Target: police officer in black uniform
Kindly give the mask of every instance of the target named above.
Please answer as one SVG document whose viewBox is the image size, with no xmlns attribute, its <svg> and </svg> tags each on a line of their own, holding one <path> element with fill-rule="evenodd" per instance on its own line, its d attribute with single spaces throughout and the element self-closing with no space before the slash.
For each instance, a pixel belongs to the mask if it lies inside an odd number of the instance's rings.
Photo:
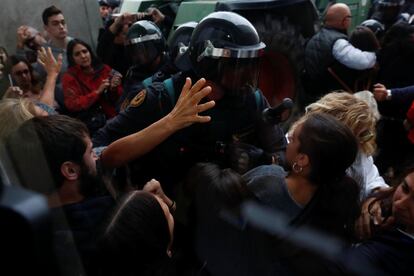
<svg viewBox="0 0 414 276">
<path fill-rule="evenodd" d="M 216 107 L 202 114 L 211 116 L 211 123 L 194 125 L 175 134 L 149 154 L 140 160 L 139 170 L 136 166 L 132 169 L 138 172 L 139 180 L 133 179 L 135 183 L 144 181 L 155 177 L 167 185 L 176 183 L 194 162 L 205 161 L 215 162 L 225 167 L 233 165 L 243 171 L 259 163 L 277 161 L 282 157 L 286 144 L 283 132 L 279 126 L 265 123 L 262 118 L 262 111 L 268 107 L 268 102 L 257 88 L 259 68 L 259 61 L 265 47 L 252 24 L 240 15 L 230 12 L 215 12 L 204 18 L 194 30 L 187 53 L 192 66 L 192 71 L 180 73 L 162 82 L 156 82 L 138 92 L 130 102 L 128 107 L 97 133 L 94 138 L 94 146 L 104 146 L 115 140 L 140 130 L 158 120 L 173 109 L 186 77 L 190 77 L 194 80 L 204 77 L 212 90 L 207 100 L 216 100 Z M 228 159 L 226 153 L 230 150 L 241 155 Z M 248 149 L 243 152 L 235 149 Z"/>
<path fill-rule="evenodd" d="M 159 71 L 168 77 L 172 74 L 176 72 L 175 68 L 171 68 L 171 65 L 168 54 L 166 41 L 160 30 L 155 23 L 145 20 L 141 20 L 136 22 L 130 27 L 128 31 L 125 45 L 126 55 L 129 59 L 132 65 L 129 69 L 126 75 L 124 85 L 124 91 L 120 100 L 121 110 L 127 106 L 129 102 L 141 89 L 143 81 Z"/>
</svg>

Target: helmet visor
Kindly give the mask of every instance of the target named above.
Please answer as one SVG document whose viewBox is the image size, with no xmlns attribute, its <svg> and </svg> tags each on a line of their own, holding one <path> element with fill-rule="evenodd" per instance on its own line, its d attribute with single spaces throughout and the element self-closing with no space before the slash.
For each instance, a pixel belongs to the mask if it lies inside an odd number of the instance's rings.
<svg viewBox="0 0 414 276">
<path fill-rule="evenodd" d="M 151 44 L 153 43 L 140 43 L 136 44 L 131 44 L 126 46 L 126 54 L 128 58 L 132 63 L 134 65 L 139 66 L 143 66 L 150 65 L 154 60 L 157 57 L 158 53 L 157 49 Z"/>
<path fill-rule="evenodd" d="M 218 70 L 217 74 L 218 82 L 221 86 L 225 88 L 228 95 L 235 96 L 252 93 L 257 89 L 259 73 L 260 58 L 243 58 L 239 59 L 233 58 L 221 58 L 218 65 Z"/>
</svg>

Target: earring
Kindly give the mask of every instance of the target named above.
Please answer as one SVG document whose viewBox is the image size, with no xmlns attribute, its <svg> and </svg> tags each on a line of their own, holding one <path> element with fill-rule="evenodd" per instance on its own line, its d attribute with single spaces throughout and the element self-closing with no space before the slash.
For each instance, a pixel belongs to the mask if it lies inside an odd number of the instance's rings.
<svg viewBox="0 0 414 276">
<path fill-rule="evenodd" d="M 295 162 L 292 167 L 292 168 L 295 173 L 301 173 L 303 171 L 303 167 L 302 167 L 297 164 L 297 162 Z"/>
</svg>

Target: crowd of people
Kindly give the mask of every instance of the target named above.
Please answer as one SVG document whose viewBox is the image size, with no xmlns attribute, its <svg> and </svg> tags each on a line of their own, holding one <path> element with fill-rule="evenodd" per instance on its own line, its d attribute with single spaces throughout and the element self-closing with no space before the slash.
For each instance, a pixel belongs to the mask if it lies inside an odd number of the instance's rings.
<svg viewBox="0 0 414 276">
<path fill-rule="evenodd" d="M 252 24 L 241 15 L 231 12 L 213 12 L 198 22 L 188 22 L 178 27 L 168 43 L 166 38 L 174 20 L 173 7 L 150 7 L 146 12 L 118 14 L 119 1 L 99 0 L 100 13 L 104 27 L 100 30 L 96 50 L 80 38 L 69 37 L 64 13 L 56 6 L 45 7 L 42 16 L 44 33 L 29 26 L 20 26 L 17 30 L 16 52 L 10 55 L 0 47 L 0 78 L 8 78 L 9 87 L 0 92 L 0 166 L 2 178 L 13 179 L 21 187 L 42 194 L 47 202 L 52 223 L 53 259 L 50 263 L 58 264 L 59 275 L 303 275 L 326 274 L 330 275 L 413 274 L 414 244 L 414 78 L 409 67 L 414 60 L 414 27 L 410 24 L 414 15 L 414 1 L 379 0 L 374 3 L 372 17 L 349 33 L 352 20 L 351 9 L 345 4 L 333 4 L 328 7 L 321 28 L 304 45 L 303 91 L 294 101 L 299 111 L 285 136 L 279 121 L 271 123 L 262 116 L 269 103 L 258 87 L 260 61 L 266 47 Z M 270 224 L 278 219 L 277 211 L 293 230 L 288 234 L 294 236 L 304 229 L 313 228 L 327 240 L 341 240 L 340 253 L 328 258 L 316 249 L 310 250 L 308 245 L 316 243 L 305 237 L 294 239 L 272 233 L 247 222 L 244 205 L 252 201 L 269 213 L 264 219 Z"/>
</svg>

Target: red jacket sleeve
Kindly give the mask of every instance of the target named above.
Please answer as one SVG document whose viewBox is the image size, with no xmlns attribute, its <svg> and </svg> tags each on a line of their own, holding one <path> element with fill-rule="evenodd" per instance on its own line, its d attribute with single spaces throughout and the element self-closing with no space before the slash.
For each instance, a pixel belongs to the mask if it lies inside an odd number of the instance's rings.
<svg viewBox="0 0 414 276">
<path fill-rule="evenodd" d="M 414 101 L 413 101 L 410 108 L 409 109 L 406 115 L 409 122 L 413 124 L 414 122 Z"/>
<path fill-rule="evenodd" d="M 90 91 L 86 94 L 82 93 L 83 92 L 80 84 L 76 78 L 66 72 L 63 76 L 62 83 L 64 95 L 64 103 L 66 107 L 70 111 L 75 112 L 83 110 L 87 110 L 90 107 L 99 99 L 99 95 L 94 91 Z"/>
<path fill-rule="evenodd" d="M 414 100 L 411 105 L 411 106 L 407 112 L 406 116 L 408 121 L 411 125 L 414 125 Z M 408 132 L 408 139 L 412 142 L 410 143 L 414 144 L 414 128 L 411 128 Z"/>
</svg>

